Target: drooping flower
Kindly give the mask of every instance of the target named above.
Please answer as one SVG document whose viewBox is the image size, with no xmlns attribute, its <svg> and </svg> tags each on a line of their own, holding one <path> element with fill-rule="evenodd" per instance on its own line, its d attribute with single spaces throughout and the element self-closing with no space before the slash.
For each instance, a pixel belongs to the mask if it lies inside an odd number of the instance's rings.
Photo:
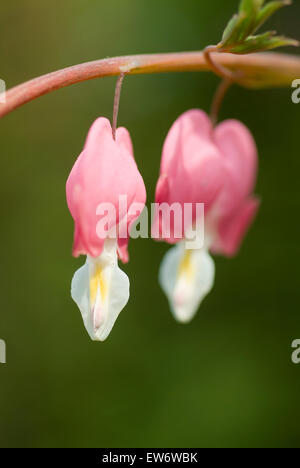
<svg viewBox="0 0 300 468">
<path fill-rule="evenodd" d="M 129 133 L 125 128 L 118 128 L 114 141 L 110 123 L 106 118 L 98 118 L 91 127 L 83 150 L 73 166 L 66 185 L 67 204 L 75 223 L 73 256 L 87 255 L 86 264 L 76 272 L 72 280 L 71 293 L 81 312 L 86 329 L 93 340 L 106 340 L 119 314 L 129 300 L 129 278 L 118 266 L 118 257 L 124 262 L 128 262 L 128 254 L 127 250 L 130 226 L 139 216 L 144 206 L 146 198 L 145 186 L 134 159 L 132 145 Z"/>
<path fill-rule="evenodd" d="M 257 169 L 257 152 L 255 143 L 249 130 L 241 123 L 235 120 L 226 120 L 214 129 L 208 116 L 200 110 L 190 110 L 179 117 L 172 126 L 164 144 L 159 178 L 156 190 L 156 203 L 160 205 L 164 203 L 169 205 L 180 204 L 183 213 L 185 204 L 192 204 L 190 226 L 186 226 L 179 236 L 174 234 L 177 227 L 173 217 L 169 236 L 163 236 L 164 229 L 163 222 L 156 210 L 153 227 L 156 234 L 167 242 L 178 244 L 169 250 L 162 261 L 159 274 L 160 283 L 169 301 L 172 312 L 177 320 L 187 322 L 192 319 L 205 296 L 209 293 L 214 283 L 215 267 L 209 252 L 230 256 L 236 254 L 244 236 L 257 212 L 259 201 L 252 194 L 255 185 Z M 187 231 L 193 228 L 198 221 L 195 207 L 197 203 L 204 203 L 204 241 L 200 248 L 187 249 L 185 236 Z"/>
</svg>

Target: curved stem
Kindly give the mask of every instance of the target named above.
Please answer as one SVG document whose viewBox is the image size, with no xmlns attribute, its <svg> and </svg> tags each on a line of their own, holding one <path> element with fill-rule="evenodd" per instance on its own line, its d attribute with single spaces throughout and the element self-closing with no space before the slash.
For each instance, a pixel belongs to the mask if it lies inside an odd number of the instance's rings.
<svg viewBox="0 0 300 468">
<path fill-rule="evenodd" d="M 127 74 L 137 74 L 171 72 L 204 71 L 209 71 L 212 67 L 208 64 L 204 53 L 198 52 L 183 52 L 180 53 L 140 55 L 112 58 L 80 64 L 39 77 L 15 87 L 6 92 L 6 102 L 0 105 L 0 118 L 28 102 L 53 91 L 76 83 L 96 78 L 120 75 L 121 71 Z M 212 53 L 210 50 L 209 54 L 214 63 L 231 71 L 240 71 L 243 75 L 238 84 L 243 86 L 256 88 L 290 86 L 293 80 L 300 77 L 300 57 L 274 53 L 260 53 L 242 56 L 224 53 Z"/>
<path fill-rule="evenodd" d="M 216 75 L 220 76 L 220 77 L 232 82 L 237 81 L 242 77 L 242 75 L 240 71 L 232 71 L 226 68 L 213 59 L 212 54 L 212 53 L 217 52 L 219 52 L 219 47 L 217 46 L 209 46 L 204 49 L 203 53 L 206 60 L 209 65 Z"/>
</svg>

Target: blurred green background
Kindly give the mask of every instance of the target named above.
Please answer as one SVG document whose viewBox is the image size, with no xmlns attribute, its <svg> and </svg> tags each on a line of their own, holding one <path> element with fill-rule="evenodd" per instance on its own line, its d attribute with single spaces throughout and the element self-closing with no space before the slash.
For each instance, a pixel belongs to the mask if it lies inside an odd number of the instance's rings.
<svg viewBox="0 0 300 468">
<path fill-rule="evenodd" d="M 91 342 L 84 328 L 79 311 L 69 295 L 72 274 L 84 261 L 71 256 L 73 224 L 65 203 L 65 182 L 75 159 L 81 150 L 89 126 L 97 116 L 111 116 L 115 78 L 105 78 L 76 85 L 40 98 L 9 115 L 0 122 L 1 274 L 0 338 L 7 341 L 7 364 L 0 367 L 0 446 L 12 447 L 300 447 L 300 367 L 291 363 L 291 341 L 300 337 L 299 240 L 300 236 L 299 147 L 300 106 L 291 103 L 291 89 L 256 91 L 233 88 L 227 97 L 221 112 L 221 118 L 238 118 L 251 128 L 259 147 L 260 165 L 257 192 L 263 200 L 260 213 L 238 256 L 231 260 L 216 258 L 216 284 L 192 323 L 185 326 L 176 323 L 169 312 L 166 300 L 157 283 L 157 270 L 168 245 L 148 240 L 130 241 L 131 262 L 123 268 L 131 278 L 131 296 L 129 304 L 121 314 L 108 340 L 103 343 Z M 9 87 L 46 72 L 93 59 L 124 54 L 195 50 L 218 41 L 225 23 L 237 8 L 237 0 L 147 0 L 46 0 L 2 1 L 0 20 L 1 77 Z M 168 129 L 177 116 L 187 109 L 197 107 L 208 110 L 218 79 L 211 74 L 189 73 L 127 77 L 124 85 L 118 122 L 131 130 L 136 158 L 148 191 L 148 202 L 152 201 L 159 167 L 161 148 Z M 271 21 L 270 28 L 299 39 L 300 3 L 283 10 Z"/>
</svg>

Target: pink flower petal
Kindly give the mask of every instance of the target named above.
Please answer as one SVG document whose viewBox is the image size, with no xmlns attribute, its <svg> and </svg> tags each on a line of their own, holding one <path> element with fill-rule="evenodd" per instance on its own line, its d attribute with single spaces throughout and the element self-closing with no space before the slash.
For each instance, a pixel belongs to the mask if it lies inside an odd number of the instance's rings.
<svg viewBox="0 0 300 468">
<path fill-rule="evenodd" d="M 128 210 L 133 202 L 145 203 L 146 195 L 144 183 L 135 162 L 129 133 L 123 128 L 117 129 L 116 141 L 113 140 L 110 122 L 104 118 L 99 118 L 94 123 L 89 131 L 84 150 L 76 161 L 67 181 L 66 190 L 68 206 L 75 222 L 75 229 L 73 251 L 73 255 L 88 254 L 95 258 L 101 254 L 105 238 L 99 238 L 96 231 L 99 218 L 97 214 L 97 207 L 102 203 L 111 203 L 115 209 L 116 217 L 110 216 L 108 222 L 110 228 L 116 227 L 121 220 L 119 210 L 119 196 L 127 196 Z M 127 257 L 126 252 L 128 237 L 122 244 L 123 260 Z"/>
</svg>

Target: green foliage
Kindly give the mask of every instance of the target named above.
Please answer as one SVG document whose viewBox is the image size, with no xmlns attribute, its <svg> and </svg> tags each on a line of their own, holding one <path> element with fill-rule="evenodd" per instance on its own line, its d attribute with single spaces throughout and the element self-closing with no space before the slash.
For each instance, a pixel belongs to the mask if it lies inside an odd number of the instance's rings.
<svg viewBox="0 0 300 468">
<path fill-rule="evenodd" d="M 276 36 L 275 32 L 268 32 L 258 35 L 254 35 L 257 30 L 276 12 L 283 7 L 291 4 L 291 0 L 277 0 L 266 3 L 265 0 L 241 0 L 238 13 L 233 16 L 227 25 L 224 31 L 221 43 L 218 47 L 224 51 L 239 54 L 245 54 L 255 52 L 268 50 L 283 46 L 287 46 L 291 45 L 295 46 L 299 45 L 298 41 L 280 36 Z"/>
</svg>

